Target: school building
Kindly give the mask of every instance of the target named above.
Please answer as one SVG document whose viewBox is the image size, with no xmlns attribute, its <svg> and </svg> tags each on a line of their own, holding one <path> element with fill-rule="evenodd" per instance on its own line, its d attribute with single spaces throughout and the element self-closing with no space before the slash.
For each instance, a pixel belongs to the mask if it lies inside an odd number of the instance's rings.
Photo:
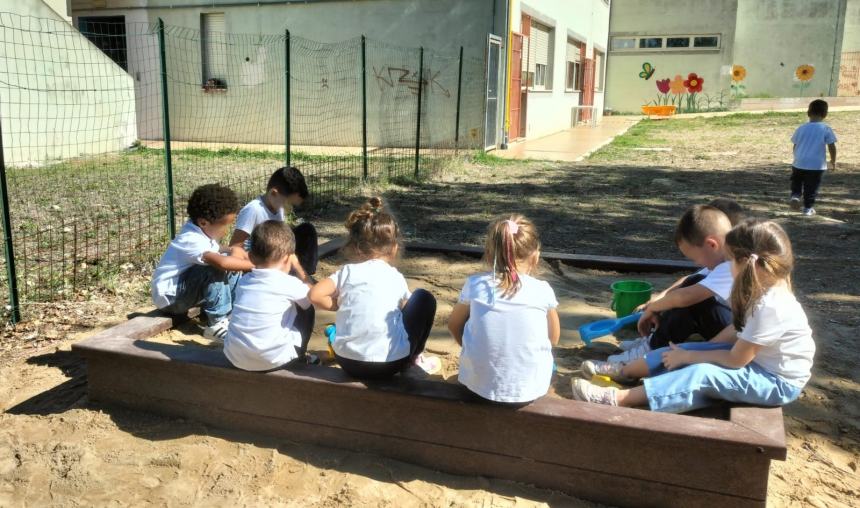
<svg viewBox="0 0 860 508">
<path fill-rule="evenodd" d="M 291 35 L 326 43 L 342 41 L 364 35 L 371 39 L 406 48 L 424 47 L 439 54 L 456 55 L 462 45 L 467 66 L 462 75 L 484 80 L 475 97 L 463 97 L 463 101 L 478 100 L 479 114 L 469 116 L 466 132 L 481 132 L 479 145 L 491 149 L 514 139 L 541 136 L 571 127 L 574 122 L 601 116 L 609 18 L 609 0 L 360 0 L 356 1 L 318 0 L 70 0 L 75 25 L 90 30 L 105 23 L 155 23 L 160 17 L 165 24 L 200 31 L 201 67 L 196 73 L 201 85 L 194 102 L 198 117 L 218 117 L 218 110 L 230 109 L 236 95 L 229 88 L 244 79 L 243 67 L 253 66 L 253 54 L 248 63 L 230 66 L 218 60 L 224 34 L 277 35 L 289 28 Z M 104 48 L 126 69 L 140 68 L 131 51 L 121 54 L 114 48 Z M 182 118 L 171 118 L 174 139 L 202 135 L 183 128 Z M 282 134 L 260 132 L 257 128 L 257 143 L 277 143 Z M 456 98 L 450 94 L 433 107 L 453 109 Z M 140 119 L 142 138 L 150 134 L 145 126 L 157 124 L 147 119 Z M 224 93 L 212 94 L 206 83 L 215 83 Z M 222 133 L 213 133 L 212 139 L 222 140 Z M 428 66 L 425 70 L 432 75 L 439 71 Z"/>
<path fill-rule="evenodd" d="M 612 2 L 607 79 L 606 108 L 615 112 L 639 112 L 643 104 L 674 104 L 682 111 L 735 108 L 742 99 L 760 98 L 860 96 L 860 0 L 616 0 Z"/>
</svg>

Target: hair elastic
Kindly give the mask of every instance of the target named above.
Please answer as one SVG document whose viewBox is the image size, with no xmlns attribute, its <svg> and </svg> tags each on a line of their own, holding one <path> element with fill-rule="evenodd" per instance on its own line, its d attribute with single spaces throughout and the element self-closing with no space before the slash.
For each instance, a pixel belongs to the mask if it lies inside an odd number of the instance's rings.
<svg viewBox="0 0 860 508">
<path fill-rule="evenodd" d="M 519 229 L 519 225 L 514 221 L 512 220 L 505 220 L 506 223 L 508 231 L 513 235 L 517 234 Z"/>
<path fill-rule="evenodd" d="M 750 253 L 749 259 L 751 263 L 756 263 L 759 258 L 759 257 L 757 254 L 753 253 L 751 255 Z"/>
</svg>

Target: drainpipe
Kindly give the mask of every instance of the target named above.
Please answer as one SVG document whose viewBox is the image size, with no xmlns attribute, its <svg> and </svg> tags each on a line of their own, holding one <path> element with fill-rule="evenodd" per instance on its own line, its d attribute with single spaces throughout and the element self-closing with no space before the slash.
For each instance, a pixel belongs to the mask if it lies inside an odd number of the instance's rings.
<svg viewBox="0 0 860 508">
<path fill-rule="evenodd" d="M 847 8 L 847 0 L 841 0 L 838 7 L 835 30 L 833 57 L 830 75 L 830 86 L 827 95 L 834 96 L 838 96 L 838 83 L 840 71 L 841 59 L 841 47 L 844 40 L 845 13 Z"/>
<path fill-rule="evenodd" d="M 503 104 L 504 118 L 504 125 L 501 149 L 507 149 L 510 124 L 509 104 L 511 91 L 510 87 L 511 59 L 511 47 L 512 17 L 513 0 L 506 0 L 506 10 L 505 27 L 506 31 L 505 38 L 506 51 L 505 68 L 505 91 Z"/>
</svg>

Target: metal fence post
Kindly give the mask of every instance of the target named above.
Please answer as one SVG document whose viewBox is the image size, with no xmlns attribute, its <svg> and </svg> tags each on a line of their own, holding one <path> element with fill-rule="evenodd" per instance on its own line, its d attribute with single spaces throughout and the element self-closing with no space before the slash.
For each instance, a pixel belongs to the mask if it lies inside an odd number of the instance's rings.
<svg viewBox="0 0 860 508">
<path fill-rule="evenodd" d="M 455 130 L 455 152 L 459 147 L 459 140 L 461 105 L 461 91 L 463 67 L 463 55 L 464 49 L 461 45 L 459 51 L 459 56 L 457 90 L 456 107 Z"/>
<path fill-rule="evenodd" d="M 167 224 L 169 237 L 173 239 L 176 233 L 175 222 L 174 199 L 174 189 L 170 137 L 169 106 L 168 99 L 166 49 L 165 51 L 165 33 L 163 20 L 159 17 L 158 22 L 158 35 L 160 62 L 162 95 L 162 104 L 165 170 L 167 191 L 167 210 L 168 220 Z"/>
<path fill-rule="evenodd" d="M 366 38 L 363 34 L 361 37 L 361 60 L 362 82 L 362 145 L 363 149 L 362 153 L 363 161 L 363 177 L 366 182 L 368 178 L 367 136 L 367 101 L 366 78 Z"/>
<path fill-rule="evenodd" d="M 291 74 L 291 46 L 290 31 L 285 29 L 285 161 L 286 167 L 290 167 L 291 163 Z"/>
<path fill-rule="evenodd" d="M 423 75 L 424 50 L 422 45 L 419 51 L 418 87 L 418 96 L 417 116 L 416 133 L 415 156 L 415 175 L 416 181 L 419 177 L 419 167 L 420 145 L 421 118 L 422 108 Z"/>
<path fill-rule="evenodd" d="M 9 296 L 9 303 L 10 319 L 13 324 L 17 323 L 21 320 L 19 297 L 14 254 L 13 237 L 10 214 L 9 200 L 5 161 L 3 150 L 2 133 L 2 127 L 0 127 L 0 201 L 2 201 L 2 216 L 4 248 Z"/>
</svg>

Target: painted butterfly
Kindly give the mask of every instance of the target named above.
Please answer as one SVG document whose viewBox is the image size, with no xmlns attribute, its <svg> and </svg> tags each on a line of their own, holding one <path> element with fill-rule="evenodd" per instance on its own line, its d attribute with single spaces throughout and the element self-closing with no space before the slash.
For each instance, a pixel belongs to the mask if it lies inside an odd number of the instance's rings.
<svg viewBox="0 0 860 508">
<path fill-rule="evenodd" d="M 639 73 L 639 77 L 647 80 L 651 78 L 657 69 L 650 64 L 651 63 L 646 62 L 641 65 L 643 70 Z"/>
</svg>

